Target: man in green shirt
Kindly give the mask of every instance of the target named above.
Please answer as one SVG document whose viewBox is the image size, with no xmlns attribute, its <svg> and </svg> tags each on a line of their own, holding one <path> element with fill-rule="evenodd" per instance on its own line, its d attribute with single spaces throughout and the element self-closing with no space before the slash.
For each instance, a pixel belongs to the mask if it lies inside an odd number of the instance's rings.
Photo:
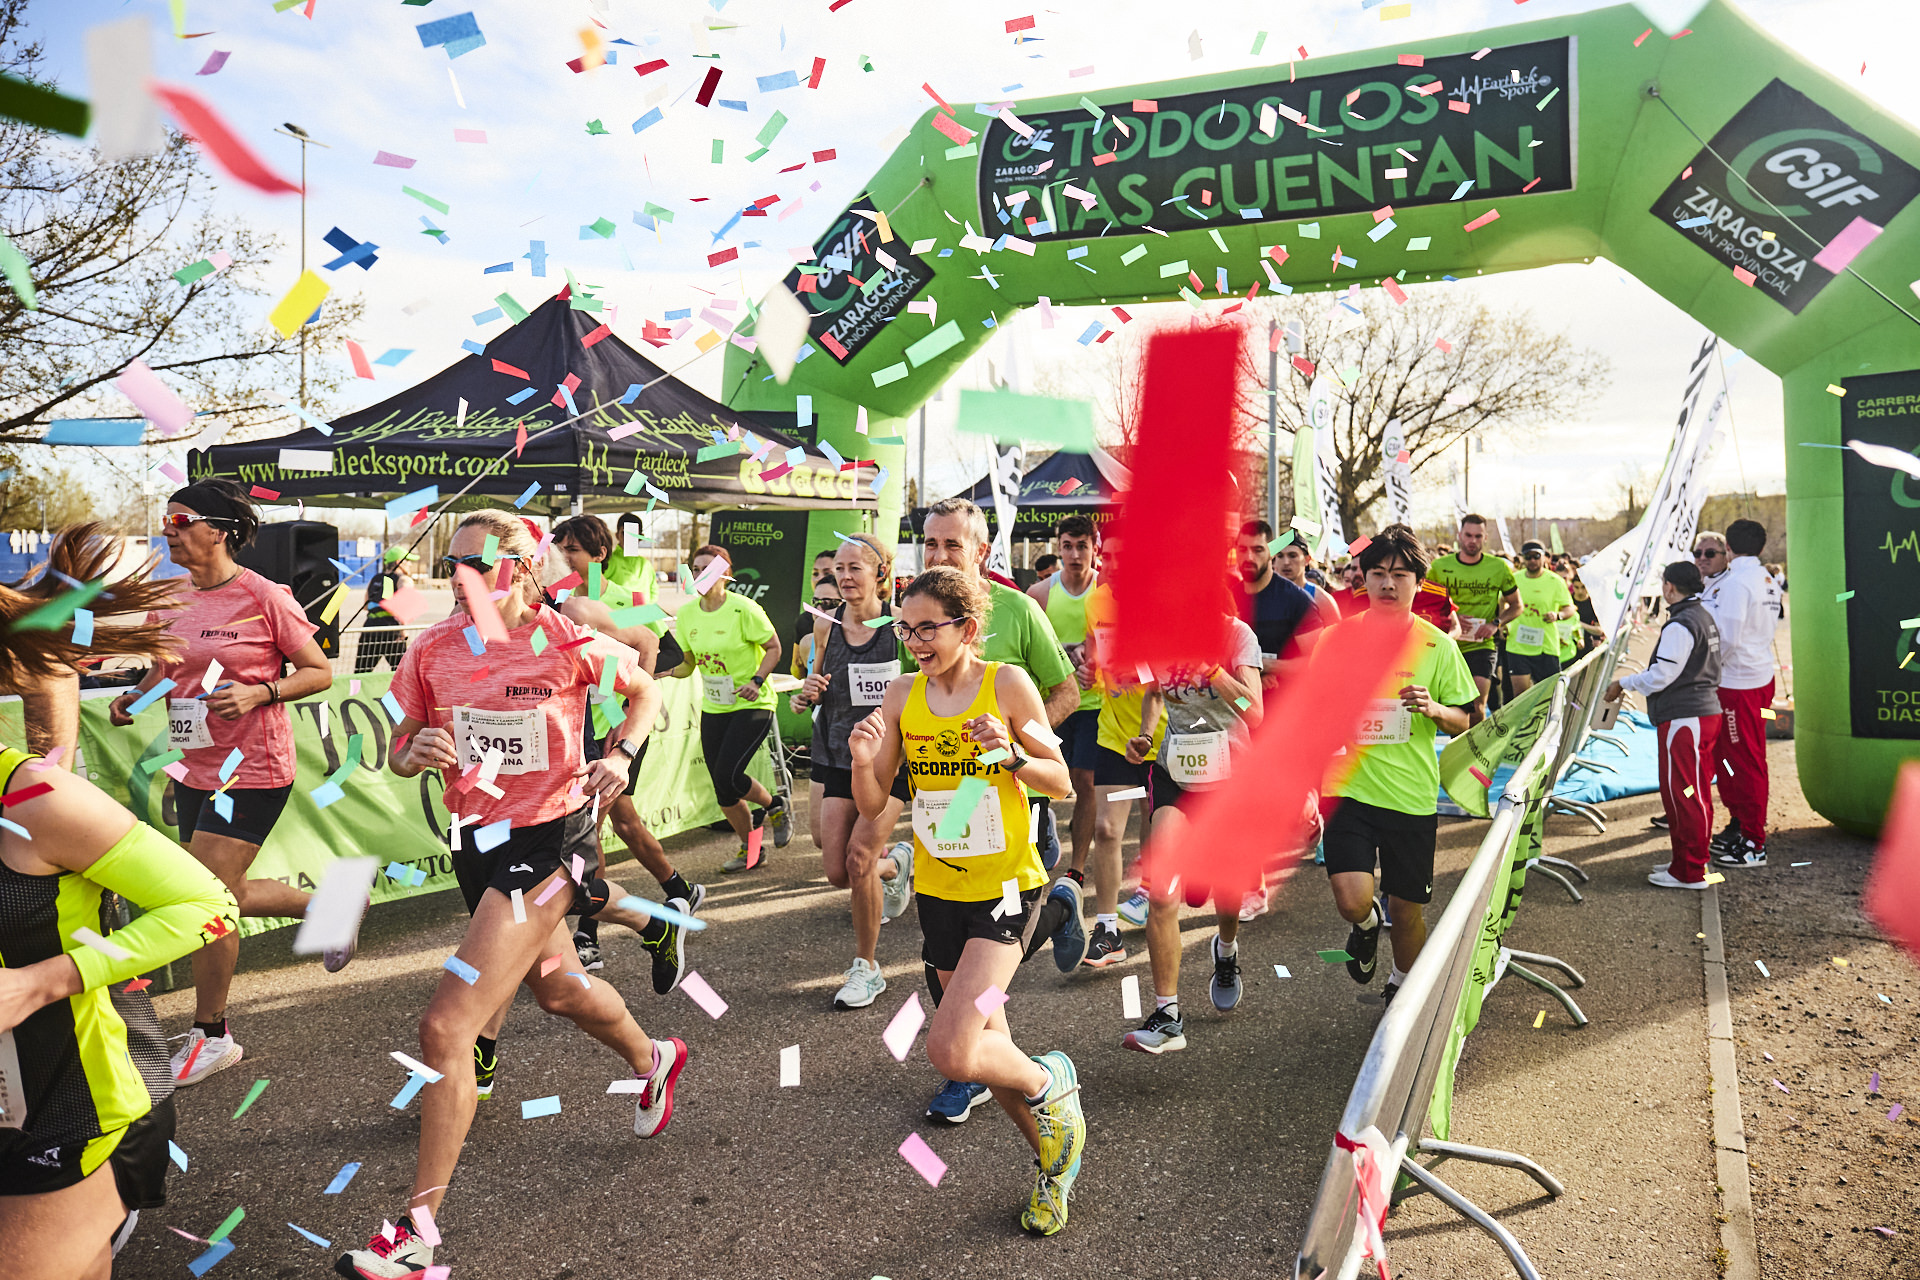
<svg viewBox="0 0 1920 1280">
<path fill-rule="evenodd" d="M 1446 588 L 1460 614 L 1461 631 L 1456 643 L 1471 672 L 1477 692 L 1471 716 L 1475 724 L 1484 717 L 1486 700 L 1494 673 L 1496 655 L 1494 633 L 1520 613 L 1521 603 L 1513 570 L 1503 559 L 1485 554 L 1486 522 L 1478 513 L 1463 516 L 1458 529 L 1458 551 L 1434 560 L 1426 578 Z"/>
<path fill-rule="evenodd" d="M 1551 679 L 1561 669 L 1560 652 L 1561 643 L 1558 623 L 1578 615 L 1565 580 L 1549 569 L 1546 548 L 1536 540 L 1522 544 L 1523 572 L 1516 581 L 1523 609 L 1508 627 L 1506 647 L 1509 678 L 1516 698 L 1536 681 Z"/>
<path fill-rule="evenodd" d="M 1393 970 L 1382 997 L 1390 1003 L 1425 943 L 1424 905 L 1431 901 L 1437 831 L 1438 763 L 1433 744 L 1438 730 L 1457 736 L 1469 727 L 1475 687 L 1463 657 L 1449 637 L 1422 619 L 1409 616 L 1413 633 L 1395 669 L 1383 673 L 1350 756 L 1335 759 L 1326 793 L 1339 799 L 1324 832 L 1325 863 L 1337 909 L 1352 927 L 1346 945 L 1349 975 L 1364 985 L 1373 977 L 1385 909 L 1375 898 L 1383 890 L 1391 907 Z M 1389 525 L 1359 555 L 1370 600 L 1369 611 L 1408 615 L 1427 569 L 1426 555 L 1416 534 L 1404 525 Z M 1364 614 L 1327 631 L 1314 653 L 1317 666 L 1341 651 L 1341 629 L 1369 624 Z"/>
</svg>

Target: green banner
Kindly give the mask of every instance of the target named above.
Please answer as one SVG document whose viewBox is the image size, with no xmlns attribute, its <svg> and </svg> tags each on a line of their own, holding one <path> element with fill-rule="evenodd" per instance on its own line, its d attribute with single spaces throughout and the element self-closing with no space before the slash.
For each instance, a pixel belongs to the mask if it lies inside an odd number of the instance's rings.
<svg viewBox="0 0 1920 1280">
<path fill-rule="evenodd" d="M 1552 702 L 1551 692 L 1561 677 L 1551 680 L 1534 684 L 1462 735 L 1452 738 L 1441 752 L 1439 764 L 1441 784 L 1448 797 L 1472 816 L 1489 817 L 1488 790 L 1500 765 L 1519 761 L 1530 750 L 1547 724 Z"/>
<path fill-rule="evenodd" d="M 403 880 L 383 871 L 372 890 L 376 902 L 454 887 L 441 778 L 434 770 L 406 780 L 386 770 L 393 723 L 381 702 L 392 677 L 382 672 L 354 678 L 338 677 L 327 693 L 292 704 L 297 760 L 293 795 L 251 870 L 252 877 L 276 879 L 311 892 L 335 857 L 376 855 Z M 178 838 L 173 780 L 153 765 L 168 753 L 164 700 L 142 712 L 130 728 L 114 727 L 106 709 L 117 690 L 101 690 L 82 699 L 78 772 L 128 807 L 135 817 Z M 721 819 L 700 749 L 696 682 L 662 679 L 663 705 L 634 797 L 641 818 L 662 839 Z M 341 780 L 342 798 L 323 808 L 312 795 L 344 761 L 353 734 L 362 735 L 361 766 Z M 0 743 L 25 744 L 20 703 L 12 698 L 0 705 Z M 297 922 L 280 917 L 242 920 L 243 936 Z M 770 762 L 763 748 L 750 772 L 771 785 Z M 608 824 L 601 836 L 610 854 L 622 847 Z M 321 733 L 323 704 L 327 733 Z"/>
</svg>

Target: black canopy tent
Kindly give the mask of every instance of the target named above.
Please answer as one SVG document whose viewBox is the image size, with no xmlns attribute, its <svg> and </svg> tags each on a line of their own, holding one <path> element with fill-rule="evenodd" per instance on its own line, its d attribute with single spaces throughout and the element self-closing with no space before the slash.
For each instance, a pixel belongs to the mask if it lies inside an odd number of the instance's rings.
<svg viewBox="0 0 1920 1280">
<path fill-rule="evenodd" d="M 637 469 L 672 505 L 700 509 L 754 507 L 871 509 L 876 468 L 871 462 L 843 470 L 809 443 L 726 407 L 670 376 L 611 332 L 596 312 L 578 308 L 564 289 L 476 353 L 376 405 L 334 420 L 329 433 L 310 426 L 281 437 L 190 451 L 187 466 L 193 480 L 219 475 L 274 491 L 284 500 L 302 499 L 337 506 L 381 506 L 392 496 L 438 485 L 442 502 L 472 482 L 463 506 L 496 505 L 519 498 L 532 482 L 541 486 L 528 508 L 540 511 L 578 500 L 589 510 L 634 508 L 656 494 L 628 487 Z M 737 450 L 721 454 L 717 445 L 750 432 L 770 444 L 758 461 Z M 576 409 L 588 415 L 537 440 L 539 432 L 575 416 Z M 517 456 L 513 448 L 522 424 L 530 438 Z"/>
<path fill-rule="evenodd" d="M 1113 458 L 1062 450 L 1053 453 L 1033 467 L 1022 479 L 1012 537 L 1016 540 L 1050 540 L 1059 521 L 1069 515 L 1086 515 L 1097 523 L 1110 518 L 1116 495 L 1107 468 L 1120 477 L 1125 473 Z M 960 495 L 983 508 L 991 530 L 998 531 L 990 476 L 984 476 Z M 903 522 L 902 539 L 917 538 L 923 530 L 926 507 L 918 507 Z"/>
</svg>

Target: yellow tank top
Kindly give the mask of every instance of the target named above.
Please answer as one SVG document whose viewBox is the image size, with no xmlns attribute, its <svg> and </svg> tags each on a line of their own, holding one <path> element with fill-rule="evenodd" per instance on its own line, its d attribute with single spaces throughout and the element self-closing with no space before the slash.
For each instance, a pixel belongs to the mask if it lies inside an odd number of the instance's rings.
<svg viewBox="0 0 1920 1280">
<path fill-rule="evenodd" d="M 1001 663 L 987 663 L 976 696 L 959 715 L 935 716 L 926 702 L 927 675 L 917 674 L 900 719 L 903 750 L 914 795 L 915 890 L 920 894 L 951 901 L 972 902 L 1000 900 L 1004 881 L 1015 880 L 1022 892 L 1046 884 L 1046 874 L 1030 837 L 1028 804 L 1019 783 L 1001 765 L 979 766 L 980 747 L 961 728 L 965 721 L 986 714 L 1006 722 L 997 702 L 995 683 Z M 968 777 L 983 777 L 989 787 L 970 820 L 964 840 L 940 840 L 933 834 L 952 792 Z"/>
</svg>

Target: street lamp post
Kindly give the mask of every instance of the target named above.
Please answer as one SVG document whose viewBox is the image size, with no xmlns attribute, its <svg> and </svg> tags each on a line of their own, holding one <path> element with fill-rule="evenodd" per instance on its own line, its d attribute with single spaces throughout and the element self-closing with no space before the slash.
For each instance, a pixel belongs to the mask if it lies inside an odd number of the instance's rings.
<svg viewBox="0 0 1920 1280">
<path fill-rule="evenodd" d="M 293 123 L 284 123 L 282 127 L 276 128 L 274 132 L 291 137 L 300 143 L 301 153 L 300 214 L 300 265 L 302 276 L 306 271 L 307 236 L 306 215 L 307 183 L 306 151 L 308 144 L 321 146 L 330 149 L 330 145 L 315 140 L 303 129 Z M 299 336 L 299 403 L 303 409 L 308 407 L 306 366 L 306 327 L 303 321 Z"/>
</svg>

